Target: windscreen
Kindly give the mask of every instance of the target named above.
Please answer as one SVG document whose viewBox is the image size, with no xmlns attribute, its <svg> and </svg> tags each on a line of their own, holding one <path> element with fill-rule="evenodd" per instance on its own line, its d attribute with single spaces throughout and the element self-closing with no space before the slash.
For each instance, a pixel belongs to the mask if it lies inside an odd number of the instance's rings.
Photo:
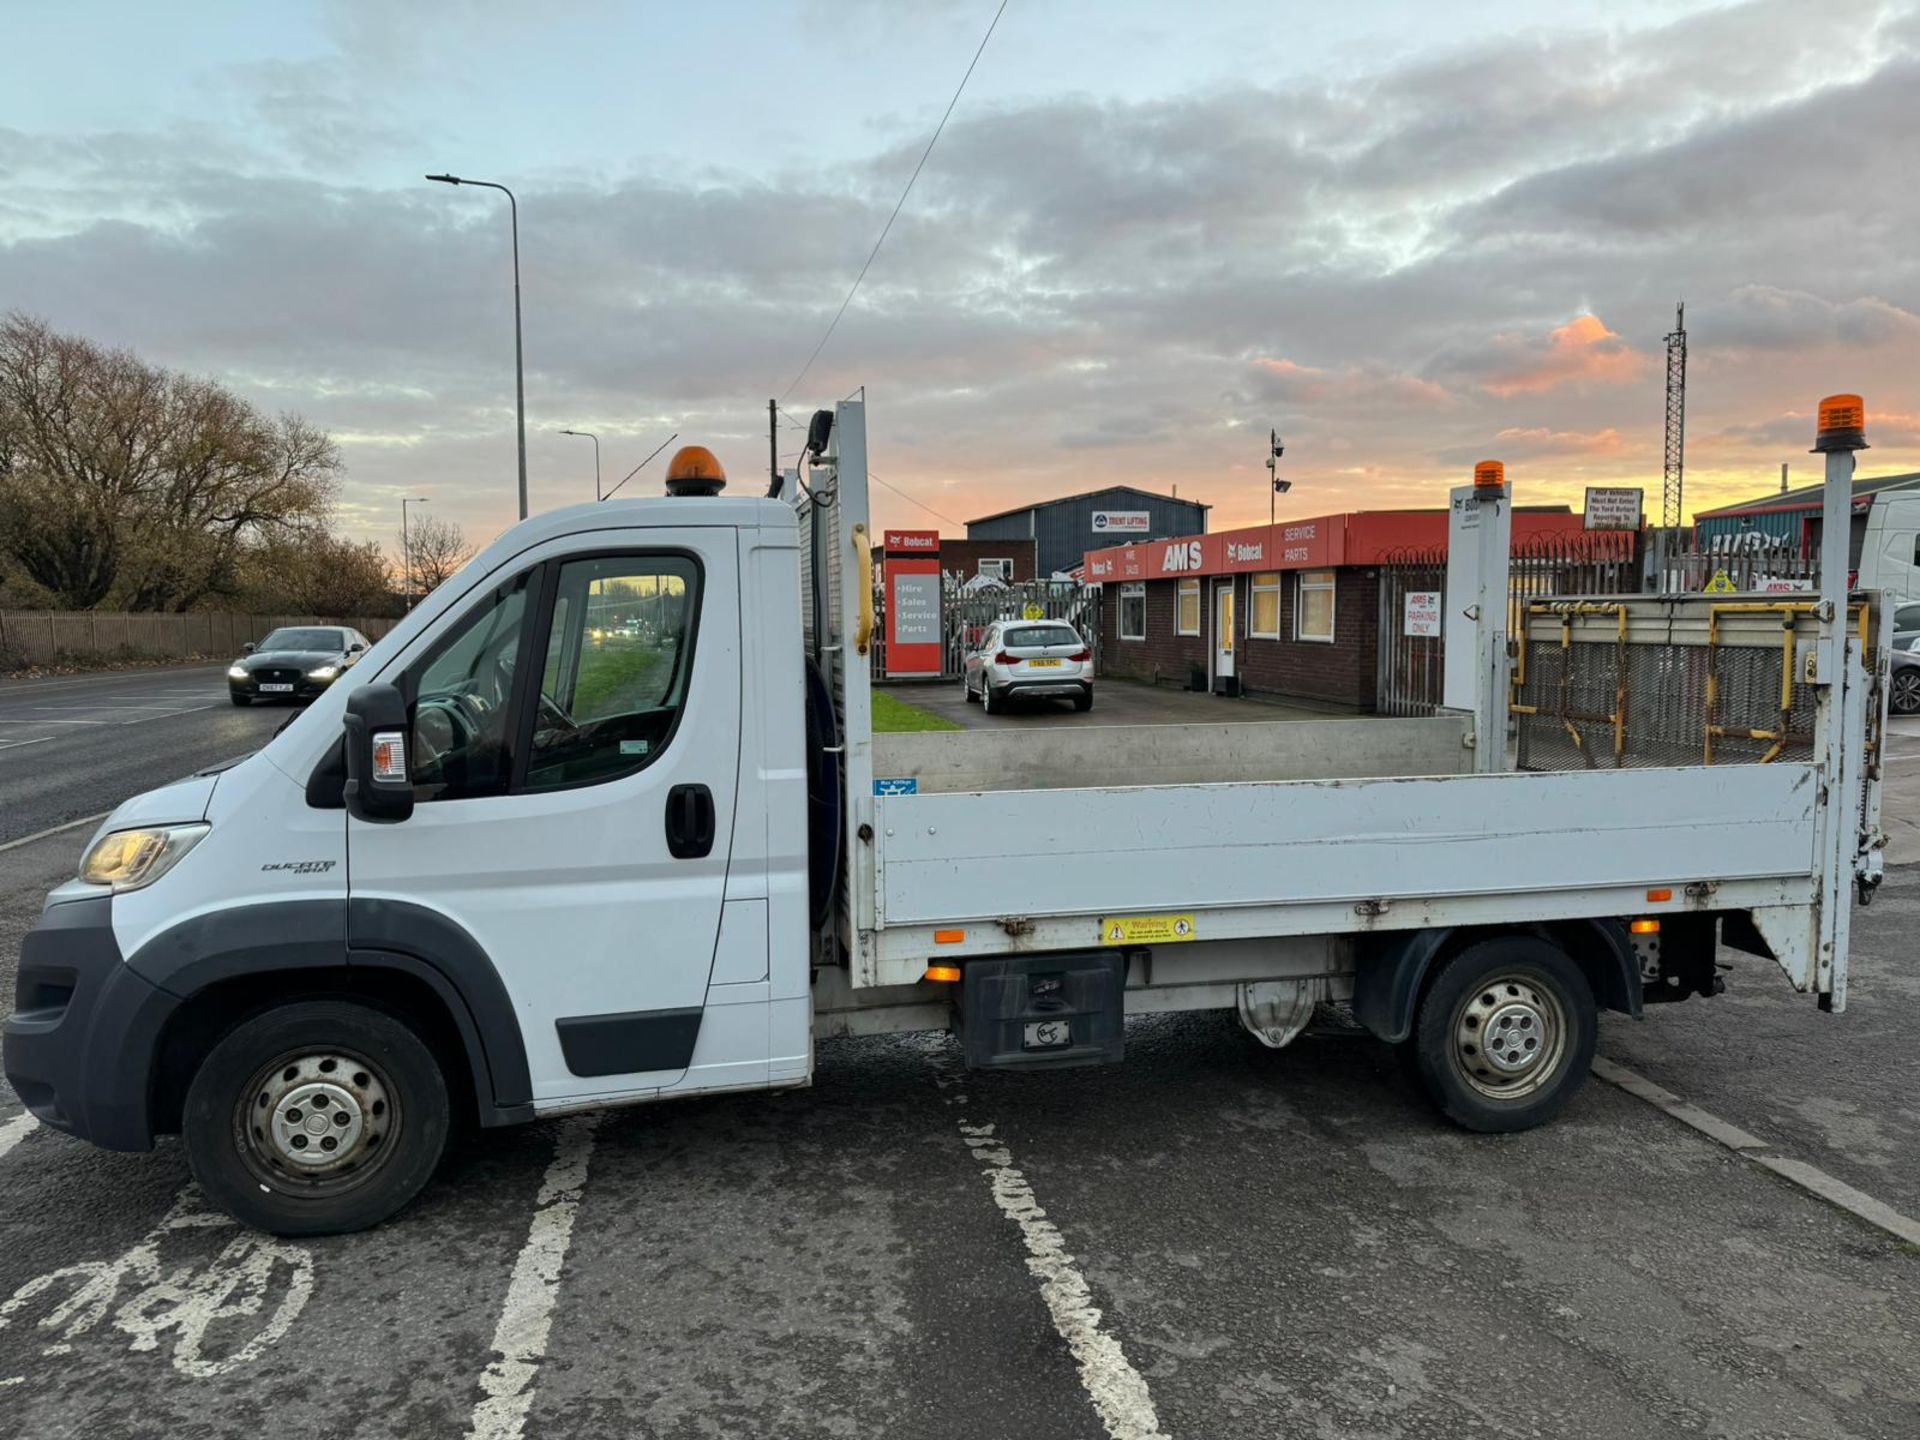
<svg viewBox="0 0 1920 1440">
<path fill-rule="evenodd" d="M 335 629 L 311 628 L 282 628 L 272 632 L 259 644 L 260 651 L 339 651 L 345 648 L 343 633 Z"/>
<path fill-rule="evenodd" d="M 1048 626 L 1033 626 L 1012 628 L 1005 632 L 1004 643 L 1008 649 L 1031 648 L 1081 644 L 1078 632 L 1064 625 Z"/>
</svg>

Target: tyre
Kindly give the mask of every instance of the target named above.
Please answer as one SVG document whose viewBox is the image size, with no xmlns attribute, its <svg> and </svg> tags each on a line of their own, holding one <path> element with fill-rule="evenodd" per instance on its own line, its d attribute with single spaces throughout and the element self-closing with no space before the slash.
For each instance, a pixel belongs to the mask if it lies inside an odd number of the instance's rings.
<svg viewBox="0 0 1920 1440">
<path fill-rule="evenodd" d="M 184 1146 L 194 1176 L 213 1203 L 244 1224 L 282 1237 L 354 1232 L 377 1224 L 405 1206 L 425 1184 L 440 1160 L 449 1133 L 450 1109 L 445 1079 L 429 1047 L 410 1027 L 383 1011 L 348 1001 L 317 999 L 286 1003 L 241 1022 L 210 1050 L 188 1088 L 182 1125 Z"/>
<path fill-rule="evenodd" d="M 995 690 L 990 683 L 983 681 L 982 698 L 984 712 L 991 715 L 1004 713 L 1007 702 L 1005 696 Z"/>
<path fill-rule="evenodd" d="M 1463 1128 L 1484 1133 L 1509 1133 L 1536 1127 L 1557 1115 L 1584 1083 L 1595 1052 L 1598 1011 L 1589 983 L 1578 965 L 1559 947 L 1533 936 L 1507 936 L 1480 941 L 1451 958 L 1431 980 L 1416 1018 L 1409 1059 L 1415 1073 L 1440 1111 Z"/>
<path fill-rule="evenodd" d="M 1920 669 L 1909 668 L 1894 671 L 1889 680 L 1890 707 L 1894 713 L 1906 715 L 1920 712 Z"/>
<path fill-rule="evenodd" d="M 237 707 L 245 707 L 251 705 L 251 698 L 237 693 L 230 692 L 230 698 L 231 704 Z"/>
<path fill-rule="evenodd" d="M 1083 694 L 1073 698 L 1073 705 L 1076 712 L 1084 713 L 1090 711 L 1093 706 L 1093 696 L 1091 688 Z"/>
<path fill-rule="evenodd" d="M 962 678 L 963 700 L 967 703 L 974 703 L 976 699 L 969 678 L 963 674 Z"/>
</svg>

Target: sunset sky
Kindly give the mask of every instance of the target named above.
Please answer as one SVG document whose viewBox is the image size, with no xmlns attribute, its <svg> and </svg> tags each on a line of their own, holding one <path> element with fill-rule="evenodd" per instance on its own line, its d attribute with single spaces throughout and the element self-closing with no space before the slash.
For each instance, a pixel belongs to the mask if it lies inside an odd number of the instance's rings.
<svg viewBox="0 0 1920 1440">
<path fill-rule="evenodd" d="M 833 342 L 783 405 L 795 418 L 865 385 L 876 474 L 920 503 L 876 490 L 880 523 L 928 527 L 1118 481 L 1212 503 L 1214 529 L 1266 519 L 1265 435 L 1286 439 L 1284 515 L 1434 503 L 1482 457 L 1504 458 L 1521 501 L 1577 501 L 1585 484 L 1660 484 L 1663 338 L 1684 298 L 1691 341 L 1689 510 L 1817 477 L 1808 449 L 1820 395 L 1859 389 L 1870 407 L 1865 475 L 1920 468 L 1920 5 L 1831 0 L 1741 4 L 1363 0 L 1307 7 L 1236 0 L 1012 0 L 943 138 Z M 592 497 L 592 447 L 555 429 L 598 429 L 609 483 L 670 434 L 711 446 L 748 491 L 765 481 L 767 397 L 785 394 L 859 268 L 995 10 L 995 0 L 803 0 L 739 3 L 176 0 L 165 7 L 74 0 L 10 10 L 0 58 L 0 306 L 226 381 L 266 407 L 294 409 L 335 432 L 349 465 L 340 518 L 350 531 L 392 541 L 402 495 L 421 495 L 484 540 L 514 517 L 512 337 L 505 200 L 420 179 L 440 169 L 510 183 L 520 195 L 530 468 L 536 510 Z"/>
</svg>

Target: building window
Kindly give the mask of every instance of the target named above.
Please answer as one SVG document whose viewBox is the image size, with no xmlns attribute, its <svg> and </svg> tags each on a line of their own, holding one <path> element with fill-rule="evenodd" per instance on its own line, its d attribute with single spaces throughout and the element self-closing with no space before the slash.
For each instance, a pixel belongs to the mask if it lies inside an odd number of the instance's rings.
<svg viewBox="0 0 1920 1440">
<path fill-rule="evenodd" d="M 1308 570 L 1298 572 L 1296 616 L 1296 640 L 1329 643 L 1334 642 L 1335 602 L 1335 572 L 1331 570 Z"/>
<path fill-rule="evenodd" d="M 978 574 L 1011 582 L 1014 575 L 1014 561 L 1010 558 L 983 558 L 978 561 Z"/>
<path fill-rule="evenodd" d="M 1119 637 L 1124 640 L 1144 640 L 1146 636 L 1146 596 L 1144 582 L 1122 584 L 1120 591 L 1118 625 Z"/>
<path fill-rule="evenodd" d="M 1249 636 L 1253 638 L 1280 639 L 1280 576 L 1277 572 L 1255 573 L 1251 578 L 1251 605 L 1249 617 Z"/>
<path fill-rule="evenodd" d="M 1178 584 L 1176 633 L 1181 636 L 1198 636 L 1201 632 L 1202 601 L 1200 579 L 1179 579 Z"/>
</svg>

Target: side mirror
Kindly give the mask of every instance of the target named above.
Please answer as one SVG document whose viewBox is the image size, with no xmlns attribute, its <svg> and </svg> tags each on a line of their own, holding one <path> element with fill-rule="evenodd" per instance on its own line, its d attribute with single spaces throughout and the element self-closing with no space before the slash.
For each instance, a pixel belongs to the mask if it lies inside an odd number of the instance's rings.
<svg viewBox="0 0 1920 1440">
<path fill-rule="evenodd" d="M 253 654 L 256 650 L 256 646 L 254 642 L 249 641 L 243 643 L 243 653 L 248 654 Z"/>
<path fill-rule="evenodd" d="M 349 645 L 347 653 L 352 654 L 364 653 L 368 647 L 363 643 L 356 641 Z"/>
<path fill-rule="evenodd" d="M 414 801 L 409 762 L 409 722 L 406 702 L 397 688 L 386 682 L 357 687 L 348 697 L 344 718 L 346 780 L 342 797 L 351 815 L 370 823 L 394 823 L 406 820 L 413 813 Z"/>
</svg>

